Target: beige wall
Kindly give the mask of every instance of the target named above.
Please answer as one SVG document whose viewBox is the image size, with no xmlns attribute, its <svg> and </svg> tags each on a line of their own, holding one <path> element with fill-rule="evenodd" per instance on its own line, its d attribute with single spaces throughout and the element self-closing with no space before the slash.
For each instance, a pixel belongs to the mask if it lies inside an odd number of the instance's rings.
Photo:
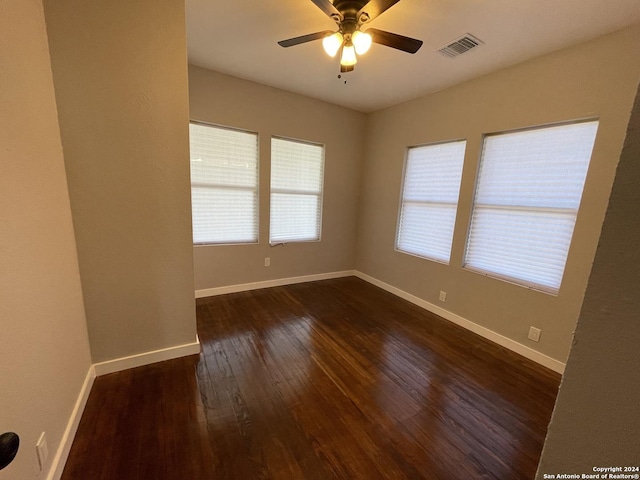
<svg viewBox="0 0 640 480">
<path fill-rule="evenodd" d="M 56 109 L 43 11 L 40 0 L 24 0 L 17 2 L 0 2 L 0 9 L 0 175 L 0 432 L 15 431 L 21 436 L 22 445 L 14 462 L 0 473 L 2 479 L 34 479 L 39 468 L 34 447 L 41 432 L 46 431 L 50 452 L 45 471 L 49 470 L 75 403 L 91 364 L 78 266 Z"/>
<path fill-rule="evenodd" d="M 626 466 L 640 466 L 640 383 L 638 379 L 640 368 L 638 349 L 640 342 L 640 323 L 637 318 L 640 307 L 640 229 L 638 221 L 640 217 L 640 91 L 639 89 L 618 167 L 599 243 L 576 330 L 574 344 L 572 348 L 543 451 L 537 478 L 542 479 L 545 473 L 558 473 L 593 474 L 593 467 Z"/>
<path fill-rule="evenodd" d="M 60 123 L 93 361 L 98 362 L 193 342 L 195 337 L 188 144 L 188 96 L 184 1 L 87 2 L 81 0 L 53 1 L 45 0 L 45 10 Z"/>
<path fill-rule="evenodd" d="M 192 120 L 244 129 L 259 133 L 260 181 L 259 243 L 250 245 L 222 246 L 194 246 L 195 284 L 197 290 L 216 287 L 298 276 L 354 269 L 358 197 L 363 147 L 365 115 L 330 104 L 196 67 L 189 66 L 190 115 Z M 324 197 L 321 242 L 292 243 L 271 248 L 268 241 L 269 232 L 270 139 L 272 135 L 282 136 L 325 144 Z M 264 267 L 264 257 L 271 258 L 271 267 Z"/>
<path fill-rule="evenodd" d="M 359 221 L 356 268 L 363 272 L 560 361 L 566 360 L 594 254 L 640 72 L 640 27 L 635 27 L 541 57 L 428 96 L 371 114 L 368 118 Z M 480 149 L 483 134 L 586 117 L 600 117 L 600 126 L 562 285 L 558 296 L 541 293 L 464 270 L 462 265 Z M 459 138 L 468 139 L 450 266 L 444 265 L 394 251 L 395 235 L 405 150 L 407 146 Z M 539 345 L 526 339 L 530 324 L 542 328 L 542 336 Z M 437 301 L 440 289 L 448 292 L 446 305 Z"/>
</svg>

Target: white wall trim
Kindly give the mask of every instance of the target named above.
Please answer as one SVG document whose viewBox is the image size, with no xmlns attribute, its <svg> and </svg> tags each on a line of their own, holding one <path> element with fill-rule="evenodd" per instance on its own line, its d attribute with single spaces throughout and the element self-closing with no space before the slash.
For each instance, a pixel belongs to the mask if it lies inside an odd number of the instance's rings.
<svg viewBox="0 0 640 480">
<path fill-rule="evenodd" d="M 96 376 L 99 376 L 145 365 L 190 355 L 199 354 L 200 350 L 200 345 L 199 338 L 196 336 L 195 342 L 129 356 L 98 363 L 94 364 L 95 372 Z"/>
<path fill-rule="evenodd" d="M 72 445 L 94 381 L 96 377 L 94 366 L 92 364 L 87 373 L 81 389 L 64 432 L 59 446 L 53 459 L 48 475 L 46 476 L 47 480 L 59 480 L 61 477 Z"/>
<path fill-rule="evenodd" d="M 483 337 L 518 354 L 550 369 L 558 373 L 564 374 L 565 364 L 555 359 L 480 325 L 411 294 L 359 271 L 355 271 L 354 275 L 418 306 L 447 320 Z"/>
<path fill-rule="evenodd" d="M 204 289 L 195 291 L 195 298 L 201 298 L 226 294 L 273 287 L 301 283 L 338 278 L 357 275 L 354 270 L 348 270 L 346 271 L 332 272 L 302 276 L 284 278 L 241 284 Z"/>
<path fill-rule="evenodd" d="M 93 384 L 96 377 L 103 375 L 158 362 L 200 353 L 200 343 L 197 334 L 195 342 L 130 356 L 94 364 L 90 366 L 79 394 L 61 441 L 46 478 L 48 480 L 60 480 L 83 413 Z"/>
<path fill-rule="evenodd" d="M 204 289 L 195 291 L 195 298 L 201 298 L 226 294 L 293 284 L 352 276 L 356 276 L 420 307 L 510 350 L 558 373 L 564 374 L 565 364 L 555 359 L 480 325 L 411 294 L 375 278 L 356 270 L 343 271 L 278 279 Z"/>
<path fill-rule="evenodd" d="M 382 281 L 356 270 L 345 271 L 286 278 L 199 290 L 194 293 L 197 298 L 278 286 L 352 276 L 362 279 L 445 319 L 546 367 L 561 374 L 564 372 L 565 364 L 471 321 Z M 47 476 L 47 480 L 60 480 L 94 381 L 96 377 L 158 362 L 200 353 L 200 341 L 196 334 L 195 342 L 93 364 L 88 371 L 61 441 Z"/>
</svg>

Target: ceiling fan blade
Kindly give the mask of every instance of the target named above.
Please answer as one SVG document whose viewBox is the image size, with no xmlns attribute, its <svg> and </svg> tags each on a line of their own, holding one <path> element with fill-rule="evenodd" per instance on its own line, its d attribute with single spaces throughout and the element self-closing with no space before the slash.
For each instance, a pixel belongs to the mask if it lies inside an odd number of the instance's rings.
<svg viewBox="0 0 640 480">
<path fill-rule="evenodd" d="M 332 31 L 328 30 L 326 31 L 318 32 L 301 36 L 280 41 L 277 43 L 283 47 L 289 47 L 312 41 L 324 38 L 326 36 L 335 33 Z"/>
<path fill-rule="evenodd" d="M 377 29 L 370 28 L 365 31 L 373 36 L 372 41 L 376 43 L 400 50 L 413 54 L 419 50 L 423 43 L 423 41 L 408 37 Z"/>
<path fill-rule="evenodd" d="M 400 0 L 371 0 L 359 10 L 356 17 L 360 21 L 362 14 L 366 13 L 368 18 L 365 21 L 367 22 L 375 18 L 384 12 Z"/>
<path fill-rule="evenodd" d="M 328 0 L 311 0 L 314 4 L 320 8 L 326 15 L 335 20 L 337 18 L 340 22 L 344 18 L 340 11 Z"/>
<path fill-rule="evenodd" d="M 341 64 L 340 67 L 340 71 L 341 73 L 345 73 L 350 72 L 354 70 L 354 65 L 352 65 L 346 66 Z"/>
</svg>

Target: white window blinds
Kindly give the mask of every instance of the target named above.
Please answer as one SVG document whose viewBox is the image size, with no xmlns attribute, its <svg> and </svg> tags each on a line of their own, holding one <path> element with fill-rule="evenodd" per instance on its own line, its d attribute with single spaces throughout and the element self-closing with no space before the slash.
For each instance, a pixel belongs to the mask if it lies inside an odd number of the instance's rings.
<svg viewBox="0 0 640 480">
<path fill-rule="evenodd" d="M 200 244 L 256 243 L 258 239 L 258 138 L 257 134 L 225 128 L 191 123 L 190 128 L 190 153 L 192 200 L 193 243 Z"/>
<path fill-rule="evenodd" d="M 324 158 L 324 147 L 320 145 L 289 140 L 273 137 L 271 147 L 271 193 L 270 216 L 270 244 L 297 241 L 312 241 L 320 239 L 322 197 Z"/>
<path fill-rule="evenodd" d="M 409 148 L 406 160 L 402 199 L 397 232 L 396 248 L 400 251 L 447 263 L 449 262 L 463 166 L 466 140 L 447 143 Z"/>
<path fill-rule="evenodd" d="M 556 293 L 560 287 L 598 126 L 597 120 L 510 133 L 487 136 L 484 143 L 466 254 L 466 267 L 545 291 Z"/>
</svg>

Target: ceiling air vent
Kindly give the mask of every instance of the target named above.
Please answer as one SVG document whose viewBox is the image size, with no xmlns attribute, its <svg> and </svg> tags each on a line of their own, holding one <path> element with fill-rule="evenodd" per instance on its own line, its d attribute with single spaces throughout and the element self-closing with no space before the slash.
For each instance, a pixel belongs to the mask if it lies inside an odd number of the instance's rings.
<svg viewBox="0 0 640 480">
<path fill-rule="evenodd" d="M 453 58 L 483 44 L 484 42 L 470 34 L 467 33 L 445 46 L 437 50 L 441 54 L 446 57 Z"/>
</svg>

